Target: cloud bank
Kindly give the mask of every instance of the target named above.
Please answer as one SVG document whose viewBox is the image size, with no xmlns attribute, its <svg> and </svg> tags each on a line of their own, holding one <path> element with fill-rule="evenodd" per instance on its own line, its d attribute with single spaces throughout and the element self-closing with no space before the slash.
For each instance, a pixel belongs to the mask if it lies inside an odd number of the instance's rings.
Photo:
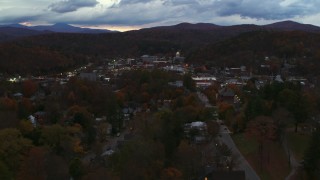
<svg viewBox="0 0 320 180">
<path fill-rule="evenodd" d="M 320 7 L 320 0 L 268 0 L 264 1 L 260 0 L 61 0 L 54 2 L 50 0 L 28 0 L 28 4 L 23 0 L 3 0 L 0 4 L 0 24 L 9 23 L 19 23 L 26 21 L 36 24 L 43 23 L 52 23 L 62 22 L 87 26 L 111 25 L 116 26 L 136 26 L 147 27 L 161 25 L 168 25 L 183 22 L 205 22 L 225 25 L 247 23 L 261 24 L 284 20 L 294 20 L 303 23 L 308 23 L 320 26 L 320 22 L 316 20 L 320 18 L 320 10 L 316 7 Z"/>
<path fill-rule="evenodd" d="M 99 3 L 95 0 L 64 0 L 62 1 L 56 2 L 52 4 L 49 5 L 48 9 L 55 12 L 59 13 L 63 13 L 75 11 L 81 8 L 86 7 L 93 7 L 97 5 Z"/>
</svg>

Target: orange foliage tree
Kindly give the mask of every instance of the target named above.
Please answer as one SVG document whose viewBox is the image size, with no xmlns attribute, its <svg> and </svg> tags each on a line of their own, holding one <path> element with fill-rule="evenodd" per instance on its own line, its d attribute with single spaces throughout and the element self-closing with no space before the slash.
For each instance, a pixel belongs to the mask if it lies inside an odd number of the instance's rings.
<svg viewBox="0 0 320 180">
<path fill-rule="evenodd" d="M 27 80 L 23 82 L 22 87 L 23 92 L 24 96 L 30 98 L 38 89 L 38 84 L 31 80 Z"/>
</svg>

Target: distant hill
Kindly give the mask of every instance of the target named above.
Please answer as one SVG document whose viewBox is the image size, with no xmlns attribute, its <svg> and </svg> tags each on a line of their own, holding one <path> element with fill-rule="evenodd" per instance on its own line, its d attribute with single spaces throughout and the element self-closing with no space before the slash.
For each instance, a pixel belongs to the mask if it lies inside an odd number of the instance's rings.
<svg viewBox="0 0 320 180">
<path fill-rule="evenodd" d="M 24 37 L 39 35 L 48 33 L 50 32 L 44 31 L 39 31 L 27 29 L 16 27 L 0 27 L 0 42 L 8 41 L 19 38 Z"/>
<path fill-rule="evenodd" d="M 147 28 L 145 29 L 156 29 L 171 30 L 175 29 L 186 30 L 194 29 L 192 30 L 216 30 L 221 28 L 222 26 L 217 25 L 209 23 L 199 23 L 195 24 L 187 23 L 181 23 L 176 25 L 170 26 L 161 26 L 157 27 Z"/>
<path fill-rule="evenodd" d="M 100 29 L 96 29 L 86 28 L 76 27 L 68 24 L 62 23 L 57 23 L 53 25 L 34 26 L 26 26 L 19 24 L 14 24 L 4 25 L 0 26 L 0 28 L 5 27 L 12 27 L 26 29 L 30 30 L 43 31 L 47 31 L 65 33 L 86 33 L 90 34 L 103 33 L 117 32 L 118 31 L 113 31 Z"/>
<path fill-rule="evenodd" d="M 278 22 L 266 25 L 262 25 L 246 24 L 227 26 L 223 26 L 207 23 L 198 23 L 194 24 L 188 23 L 181 23 L 176 25 L 170 26 L 163 26 L 148 28 L 142 29 L 143 31 L 148 30 L 146 31 L 155 30 L 190 30 L 211 31 L 223 31 L 227 32 L 236 31 L 241 31 L 241 32 L 245 31 L 266 30 L 270 30 L 291 31 L 297 31 L 316 32 L 320 32 L 320 27 L 308 24 L 302 24 L 297 22 L 291 21 L 280 21 L 282 22 Z"/>
<path fill-rule="evenodd" d="M 19 24 L 0 25 L 0 42 L 7 41 L 8 41 L 22 37 L 32 36 L 36 35 L 52 33 L 73 33 L 94 34 L 105 33 L 118 32 L 116 31 L 105 30 L 99 29 L 81 28 L 62 23 L 56 23 L 58 24 L 43 26 L 26 26 Z"/>
<path fill-rule="evenodd" d="M 147 28 L 132 32 L 134 37 L 147 38 L 152 39 L 172 41 L 178 43 L 190 43 L 195 45 L 211 43 L 218 42 L 225 39 L 229 38 L 234 37 L 242 33 L 256 31 L 300 31 L 320 33 L 320 27 L 315 26 L 306 24 L 301 24 L 296 22 L 290 21 L 282 21 L 284 22 L 273 23 L 275 24 L 263 25 L 245 24 L 229 26 L 223 26 L 207 23 L 199 23 L 195 24 L 187 23 L 181 23 L 176 25 L 170 26 L 163 26 L 157 27 Z"/>
<path fill-rule="evenodd" d="M 25 28 L 41 31 L 45 31 L 44 30 L 55 32 L 68 33 L 86 33 L 90 34 L 103 33 L 107 33 L 114 32 L 116 31 L 105 30 L 97 29 L 83 28 L 72 26 L 68 24 L 61 23 L 57 23 L 53 25 L 41 26 L 30 26 Z"/>
<path fill-rule="evenodd" d="M 262 26 L 268 29 L 273 29 L 283 31 L 298 31 L 315 32 L 320 32 L 320 27 L 308 24 L 303 24 L 292 21 L 284 21 L 275 23 L 271 24 Z"/>
<path fill-rule="evenodd" d="M 136 38 L 172 41 L 179 43 L 185 42 L 186 43 L 199 44 L 217 42 L 224 39 L 236 36 L 242 33 L 246 32 L 263 30 L 294 31 L 320 32 L 320 27 L 306 24 L 302 24 L 291 21 L 285 21 L 261 26 L 251 24 L 247 24 L 228 26 L 223 26 L 207 23 L 199 23 L 195 24 L 187 23 L 182 23 L 171 26 L 162 26 L 121 33 L 122 34 L 127 37 L 132 36 L 131 38 Z M 58 23 L 53 25 L 39 26 L 25 26 L 18 24 L 5 25 L 0 26 L 0 41 L 6 41 L 21 37 L 30 36 L 52 32 L 65 33 L 72 33 L 95 34 L 117 32 L 117 31 L 83 28 L 77 27 L 62 23 Z M 21 28 L 19 29 L 12 30 L 8 28 Z"/>
</svg>

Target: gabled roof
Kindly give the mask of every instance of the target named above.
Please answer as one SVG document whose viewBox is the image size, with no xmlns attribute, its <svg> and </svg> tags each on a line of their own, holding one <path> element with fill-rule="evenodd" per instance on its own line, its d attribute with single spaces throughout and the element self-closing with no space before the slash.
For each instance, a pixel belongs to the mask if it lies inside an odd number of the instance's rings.
<svg viewBox="0 0 320 180">
<path fill-rule="evenodd" d="M 235 93 L 231 88 L 226 87 L 222 88 L 220 91 L 219 89 L 219 95 L 221 96 L 228 97 L 232 97 L 236 94 Z"/>
</svg>

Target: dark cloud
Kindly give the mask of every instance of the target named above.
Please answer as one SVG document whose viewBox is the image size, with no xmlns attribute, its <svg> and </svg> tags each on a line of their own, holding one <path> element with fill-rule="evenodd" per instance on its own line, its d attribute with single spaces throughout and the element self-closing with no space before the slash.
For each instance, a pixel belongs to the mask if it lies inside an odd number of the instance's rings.
<svg viewBox="0 0 320 180">
<path fill-rule="evenodd" d="M 281 20 L 292 20 L 319 25 L 320 12 L 318 8 L 320 5 L 320 0 L 40 0 L 35 0 L 21 1 L 9 0 L 0 5 L 0 23 L 14 22 L 49 23 L 63 22 L 76 24 L 97 25 L 103 24 L 131 26 L 143 26 L 166 25 L 175 24 L 181 22 L 205 22 L 223 24 L 256 23 L 269 23 Z"/>
<path fill-rule="evenodd" d="M 36 20 L 40 17 L 38 16 L 29 16 L 19 17 L 15 17 L 5 16 L 7 17 L 3 17 L 3 21 L 1 18 L 0 23 L 1 24 L 14 24 L 24 22 Z"/>
<path fill-rule="evenodd" d="M 303 16 L 317 13 L 318 11 L 316 7 L 319 7 L 320 1 L 310 0 L 305 0 L 310 2 L 309 3 L 305 2 L 302 3 L 297 1 L 287 2 L 280 0 L 268 0 L 264 1 L 256 0 L 221 0 L 213 3 L 212 8 L 216 9 L 217 14 L 221 16 L 239 15 L 243 17 L 247 17 L 256 19 L 277 20 L 297 17 L 298 16 Z"/>
<path fill-rule="evenodd" d="M 95 0 L 64 0 L 52 4 L 48 6 L 49 10 L 60 13 L 63 13 L 70 12 L 78 10 L 79 8 L 86 7 L 93 7 L 97 5 L 99 3 Z"/>
<path fill-rule="evenodd" d="M 130 5 L 140 3 L 146 3 L 151 2 L 156 0 L 121 0 L 119 4 L 121 6 L 126 5 Z"/>
<path fill-rule="evenodd" d="M 165 3 L 166 1 L 166 3 L 174 6 L 185 5 L 199 5 L 199 4 L 198 2 L 193 0 L 194 1 L 190 0 L 164 0 Z"/>
</svg>

